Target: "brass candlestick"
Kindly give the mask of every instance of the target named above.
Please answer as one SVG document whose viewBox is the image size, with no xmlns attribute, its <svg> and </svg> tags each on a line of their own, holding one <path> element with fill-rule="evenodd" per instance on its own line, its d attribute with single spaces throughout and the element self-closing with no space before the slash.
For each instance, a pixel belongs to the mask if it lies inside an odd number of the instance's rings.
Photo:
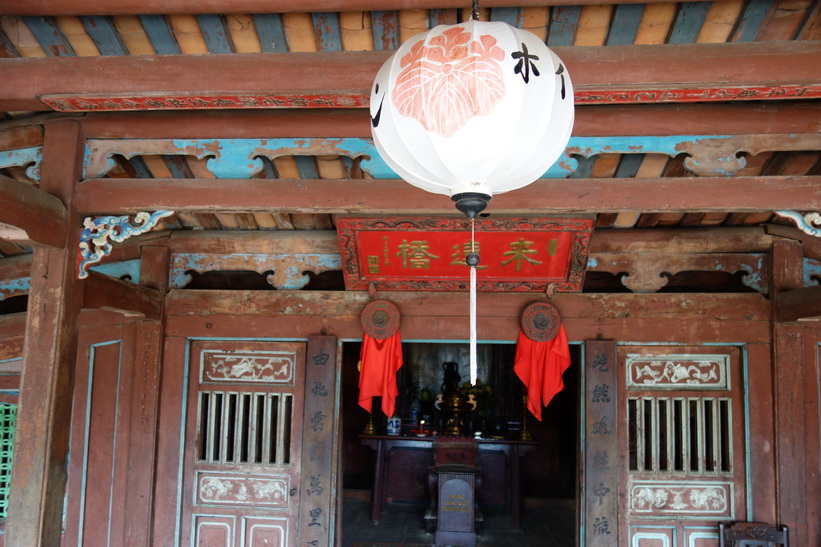
<svg viewBox="0 0 821 547">
<path fill-rule="evenodd" d="M 520 441 L 532 441 L 533 439 L 527 425 L 528 403 L 528 396 L 524 395 L 522 399 L 523 403 L 522 425 L 520 433 Z"/>
<path fill-rule="evenodd" d="M 376 430 L 375 426 L 373 422 L 373 415 L 369 411 L 368 415 L 369 417 L 368 422 L 363 432 L 364 435 L 374 435 L 376 434 Z"/>
</svg>

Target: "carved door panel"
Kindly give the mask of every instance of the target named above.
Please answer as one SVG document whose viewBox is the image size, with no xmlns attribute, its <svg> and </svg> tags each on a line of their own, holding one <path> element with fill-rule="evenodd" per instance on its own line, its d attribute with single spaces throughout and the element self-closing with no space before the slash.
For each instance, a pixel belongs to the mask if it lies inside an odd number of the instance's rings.
<svg viewBox="0 0 821 547">
<path fill-rule="evenodd" d="M 624 544 L 651 547 L 685 546 L 704 547 L 718 545 L 716 521 L 746 519 L 746 480 L 744 418 L 745 406 L 742 366 L 739 348 L 708 346 L 620 346 L 618 350 L 619 453 L 620 535 Z"/>
<path fill-rule="evenodd" d="M 306 343 L 227 340 L 195 341 L 191 345 L 186 426 L 185 430 L 182 523 L 182 545 L 226 547 L 295 545 L 299 536 L 300 468 L 302 457 L 302 428 L 304 400 Z"/>
</svg>

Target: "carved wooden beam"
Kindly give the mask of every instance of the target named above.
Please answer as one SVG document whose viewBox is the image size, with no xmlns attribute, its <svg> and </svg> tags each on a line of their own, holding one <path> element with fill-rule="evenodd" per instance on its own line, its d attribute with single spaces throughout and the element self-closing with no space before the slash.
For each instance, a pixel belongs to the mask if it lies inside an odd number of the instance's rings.
<svg viewBox="0 0 821 547">
<path fill-rule="evenodd" d="M 369 179 L 319 179 L 315 180 L 263 179 L 88 179 L 77 187 L 77 207 L 84 215 L 123 214 L 133 211 L 167 209 L 176 211 L 325 213 L 338 214 L 370 214 L 385 213 L 415 215 L 456 214 L 451 202 L 445 197 L 428 193 L 399 180 Z M 737 177 L 690 177 L 631 179 L 542 179 L 524 188 L 493 197 L 487 210 L 492 214 L 531 215 L 591 212 L 652 211 L 656 212 L 769 211 L 776 209 L 821 210 L 821 177 L 741 176 Z"/>
<path fill-rule="evenodd" d="M 82 123 L 88 139 L 207 139 L 218 135 L 223 139 L 356 137 L 371 138 L 371 123 L 367 112 L 360 109 L 300 109 L 296 110 L 124 112 L 88 113 Z M 821 104 L 797 101 L 773 101 L 757 104 L 754 108 L 742 103 L 617 105 L 576 106 L 573 136 L 633 136 L 714 135 L 719 122 L 721 135 L 768 134 L 812 134 L 821 132 Z"/>
<path fill-rule="evenodd" d="M 334 4 L 321 0 L 286 0 L 272 3 L 264 0 L 210 0 L 206 3 L 199 0 L 178 0 L 173 6 L 173 13 L 184 14 L 228 13 L 274 13 L 297 12 L 352 11 L 374 11 L 420 9 L 466 8 L 471 6 L 463 0 L 347 0 Z M 169 4 L 162 0 L 51 0 L 44 4 L 22 0 L 7 0 L 1 12 L 11 15 L 110 15 L 169 14 Z M 553 0 L 549 3 L 556 6 L 565 5 L 655 3 L 669 0 Z M 513 7 L 544 6 L 544 0 L 489 0 L 482 2 L 482 7 Z"/>
<path fill-rule="evenodd" d="M 5 83 L 0 91 L 0 110 L 44 110 L 47 106 L 60 111 L 219 109 L 366 106 L 376 72 L 391 53 L 387 51 L 190 55 L 17 58 L 0 60 Z M 572 76 L 577 104 L 636 102 L 643 103 L 811 98 L 821 94 L 821 76 L 814 66 L 821 53 L 821 41 L 777 42 L 764 42 L 651 46 L 555 47 Z"/>
<path fill-rule="evenodd" d="M 118 312 L 130 316 L 140 316 L 149 319 L 160 319 L 162 315 L 162 294 L 158 290 L 125 282 L 110 276 L 91 271 L 85 283 L 83 309 L 104 309 Z"/>
<path fill-rule="evenodd" d="M 60 199 L 32 185 L 4 176 L 0 174 L 0 237 L 14 241 L 25 241 L 37 245 L 43 245 L 62 248 L 66 242 L 68 212 Z"/>
</svg>

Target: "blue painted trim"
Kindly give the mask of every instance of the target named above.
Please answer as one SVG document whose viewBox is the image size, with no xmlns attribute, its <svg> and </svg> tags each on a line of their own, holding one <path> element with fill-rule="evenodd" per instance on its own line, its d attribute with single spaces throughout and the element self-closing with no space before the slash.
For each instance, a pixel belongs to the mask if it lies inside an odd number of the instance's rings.
<svg viewBox="0 0 821 547">
<path fill-rule="evenodd" d="M 53 17 L 33 16 L 24 16 L 23 19 L 36 39 L 48 56 L 75 56 L 74 50 L 61 31 Z"/>
<path fill-rule="evenodd" d="M 807 287 L 816 286 L 820 284 L 818 279 L 813 279 L 813 277 L 821 278 L 821 261 L 820 261 L 805 257 L 803 260 L 803 266 L 804 286 Z"/>
<path fill-rule="evenodd" d="M 573 46 L 576 33 L 579 23 L 581 8 L 580 6 L 559 6 L 551 8 L 551 16 L 550 25 L 548 30 L 547 45 L 552 47 Z"/>
<path fill-rule="evenodd" d="M 696 42 L 698 36 L 711 6 L 713 2 L 684 2 L 679 5 L 678 13 L 675 20 L 668 40 L 668 44 L 688 44 Z"/>
<path fill-rule="evenodd" d="M 232 258 L 241 257 L 245 270 L 261 273 L 271 270 L 277 271 L 278 267 L 283 263 L 288 265 L 284 270 L 287 276 L 284 284 L 276 286 L 280 290 L 298 290 L 306 286 L 310 280 L 309 276 L 303 274 L 303 271 L 318 267 L 319 271 L 337 270 L 341 268 L 341 255 L 337 253 L 298 253 L 294 254 L 270 253 L 233 253 Z M 177 253 L 172 259 L 169 275 L 169 288 L 183 288 L 191 282 L 191 276 L 186 272 L 193 271 L 203 273 L 209 271 L 229 270 L 237 271 L 237 268 L 228 268 L 220 262 L 220 255 L 214 255 L 213 268 L 205 269 L 200 265 L 209 255 L 201 253 Z"/>
<path fill-rule="evenodd" d="M 736 30 L 731 41 L 740 42 L 750 42 L 755 40 L 759 33 L 763 23 L 769 12 L 774 6 L 773 0 L 749 0 L 742 14 Z"/>
<path fill-rule="evenodd" d="M 0 151 L 0 169 L 4 169 L 10 167 L 19 167 L 28 166 L 25 173 L 33 180 L 40 181 L 40 166 L 42 159 L 42 146 L 35 146 L 33 147 Z"/>
<path fill-rule="evenodd" d="M 153 174 L 148 167 L 143 158 L 138 156 L 126 160 L 131 166 L 134 170 L 138 178 L 154 178 Z"/>
<path fill-rule="evenodd" d="M 398 11 L 375 11 L 371 13 L 373 39 L 374 49 L 378 51 L 394 51 L 398 49 L 399 45 L 399 35 L 398 30 L 399 26 L 398 15 Z"/>
<path fill-rule="evenodd" d="M 497 7 L 490 9 L 490 21 L 497 22 L 503 22 L 520 29 L 523 25 L 523 13 L 521 7 Z"/>
<path fill-rule="evenodd" d="M 342 51 L 339 21 L 337 12 L 313 12 L 311 16 L 316 37 L 317 47 L 318 51 Z"/>
<path fill-rule="evenodd" d="M 156 53 L 161 55 L 170 54 L 180 54 L 181 51 L 167 19 L 162 15 L 138 15 L 140 21 Z"/>
<path fill-rule="evenodd" d="M 93 40 L 101 55 L 105 56 L 128 55 L 129 53 L 124 43 L 111 18 L 107 16 L 81 16 L 80 19 L 86 31 Z"/>
<path fill-rule="evenodd" d="M 185 458 L 184 454 L 186 435 L 187 407 L 189 387 L 189 373 L 191 354 L 191 342 L 196 339 L 187 338 L 185 346 L 183 371 L 180 422 L 179 436 L 177 490 L 175 522 L 175 545 L 179 545 L 181 533 L 182 497 Z"/>
<path fill-rule="evenodd" d="M 235 52 L 229 33 L 222 15 L 214 14 L 202 14 L 196 16 L 202 34 L 207 46 L 208 52 L 212 54 L 226 54 Z"/>
<path fill-rule="evenodd" d="M 365 173 L 376 179 L 396 179 L 400 178 L 382 159 L 370 138 L 358 137 L 334 139 L 307 138 L 241 139 L 168 139 L 169 148 L 162 153 L 169 156 L 182 155 L 192 155 L 200 159 L 207 159 L 207 166 L 216 178 L 253 178 L 265 169 L 261 156 L 295 155 L 301 170 L 310 169 L 309 164 L 315 155 L 337 155 L 360 159 L 360 166 Z M 541 178 L 589 177 L 592 164 L 583 160 L 602 153 L 615 153 L 628 155 L 647 154 L 662 154 L 672 157 L 686 153 L 696 143 L 707 141 L 720 146 L 723 141 L 733 142 L 737 137 L 730 135 L 678 135 L 666 136 L 571 137 L 565 152 Z M 87 144 L 84 163 L 84 178 L 93 178 L 102 176 L 115 168 L 114 152 L 106 158 L 101 172 L 90 172 L 92 148 Z M 142 153 L 138 150 L 122 154 L 128 160 Z M 635 160 L 624 159 L 626 169 Z M 0 166 L 4 159 L 0 153 Z M 300 156 L 310 157 L 300 161 Z M 10 161 L 19 162 L 24 159 L 16 159 Z"/>
<path fill-rule="evenodd" d="M 262 51 L 268 53 L 278 52 L 284 53 L 289 51 L 287 40 L 282 23 L 280 15 L 276 13 L 271 14 L 254 14 L 253 17 L 257 33 L 261 46 Z"/>
<path fill-rule="evenodd" d="M 30 289 L 30 277 L 23 277 L 19 278 L 16 278 L 0 280 L 0 302 L 8 298 L 25 295 L 29 293 Z"/>
<path fill-rule="evenodd" d="M 644 4 L 618 4 L 615 7 L 606 43 L 606 45 L 633 45 L 639 28 L 644 9 Z"/>
<path fill-rule="evenodd" d="M 129 277 L 130 283 L 139 284 L 141 263 L 141 259 L 133 259 L 131 260 L 113 262 L 91 266 L 89 269 L 120 279 L 125 277 Z"/>
</svg>

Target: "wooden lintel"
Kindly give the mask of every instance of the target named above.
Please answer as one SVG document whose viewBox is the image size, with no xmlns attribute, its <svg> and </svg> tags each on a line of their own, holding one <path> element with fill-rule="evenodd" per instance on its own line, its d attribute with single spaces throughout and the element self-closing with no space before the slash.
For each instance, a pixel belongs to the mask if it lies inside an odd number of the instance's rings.
<svg viewBox="0 0 821 547">
<path fill-rule="evenodd" d="M 113 139 L 154 139 L 158 138 L 203 139 L 219 135 L 223 138 L 279 138 L 372 137 L 369 113 L 363 109 L 292 109 L 294 110 L 121 112 L 90 113 L 83 120 L 84 132 L 88 138 Z M 721 135 L 762 134 L 815 134 L 821 131 L 821 104 L 798 101 L 773 101 L 757 104 L 754 108 L 742 103 L 658 104 L 626 105 L 576 105 L 573 136 L 633 136 L 714 135 L 719 119 Z"/>
<path fill-rule="evenodd" d="M 461 0 L 347 0 L 337 6 L 330 6 L 322 0 L 289 0 L 273 2 L 262 0 L 213 0 L 206 2 L 195 0 L 178 0 L 173 6 L 173 13 L 183 14 L 260 13 L 313 12 L 338 11 L 374 11 L 420 9 L 466 8 L 470 5 Z M 22 0 L 7 0 L 1 12 L 10 15 L 108 15 L 169 14 L 169 4 L 162 0 L 51 0 L 44 4 Z M 552 0 L 549 4 L 558 6 L 562 5 L 654 3 L 668 0 Z M 482 7 L 503 7 L 544 6 L 544 0 L 490 0 L 482 2 Z"/>
<path fill-rule="evenodd" d="M 129 316 L 140 316 L 149 319 L 160 319 L 162 312 L 162 296 L 160 291 L 143 286 L 131 284 L 97 272 L 91 271 L 85 283 L 83 309 L 105 309 L 122 313 Z"/>
<path fill-rule="evenodd" d="M 36 245 L 43 245 L 62 248 L 66 242 L 68 212 L 60 199 L 32 185 L 4 176 L 0 174 L 0 223 L 10 226 L 18 230 L 4 230 L 4 239 L 29 242 Z"/>
<path fill-rule="evenodd" d="M 118 179 L 89 179 L 78 186 L 76 204 L 83 215 L 124 214 L 135 211 L 167 209 L 179 212 L 259 212 L 352 214 L 399 214 L 416 215 L 447 214 L 455 211 L 447 197 L 427 193 L 400 180 L 368 179 L 319 179 L 315 180 L 271 179 Z M 692 177 L 625 179 L 542 179 L 524 188 L 493 197 L 487 209 L 490 214 L 541 215 L 568 213 L 643 211 L 664 212 L 760 212 L 780 209 L 797 210 L 821 210 L 821 176 L 741 176 L 736 177 Z"/>
<path fill-rule="evenodd" d="M 799 321 L 821 321 L 821 286 L 813 286 L 782 292 L 777 295 L 777 299 L 775 307 L 775 317 L 777 322 L 781 323 Z"/>
<path fill-rule="evenodd" d="M 369 97 L 374 78 L 391 51 L 362 51 L 354 52 L 281 53 L 202 55 L 170 55 L 14 58 L 0 60 L 4 81 L 0 94 L 0 110 L 43 110 L 45 103 L 69 111 L 83 108 L 70 100 L 74 97 L 94 106 L 87 109 L 104 109 L 108 99 L 123 98 L 248 97 L 310 97 L 329 94 L 334 96 Z M 562 47 L 554 48 L 571 73 L 578 104 L 581 98 L 643 91 L 706 91 L 710 93 L 729 89 L 727 74 L 733 74 L 731 88 L 790 89 L 776 98 L 799 98 L 821 83 L 821 74 L 814 68 L 821 53 L 821 43 L 816 41 L 764 42 L 652 46 Z M 173 104 L 143 107 L 154 109 L 177 108 Z M 671 98 L 669 102 L 686 102 L 685 97 Z M 768 98 L 767 93 L 761 93 L 760 99 Z"/>
</svg>

